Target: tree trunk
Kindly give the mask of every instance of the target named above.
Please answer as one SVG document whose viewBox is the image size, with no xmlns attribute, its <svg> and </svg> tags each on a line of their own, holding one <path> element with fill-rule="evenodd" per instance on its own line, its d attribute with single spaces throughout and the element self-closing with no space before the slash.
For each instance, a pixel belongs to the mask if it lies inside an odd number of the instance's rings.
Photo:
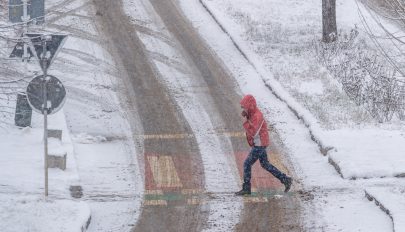
<svg viewBox="0 0 405 232">
<path fill-rule="evenodd" d="M 327 43 L 335 41 L 337 38 L 336 14 L 336 0 L 322 0 L 322 13 L 323 33 L 323 37 L 322 41 Z"/>
</svg>

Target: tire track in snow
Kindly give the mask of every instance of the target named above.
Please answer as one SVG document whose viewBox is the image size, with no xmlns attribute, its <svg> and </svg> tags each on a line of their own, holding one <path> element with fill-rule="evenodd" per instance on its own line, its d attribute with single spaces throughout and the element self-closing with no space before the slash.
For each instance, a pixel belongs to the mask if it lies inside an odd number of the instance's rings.
<svg viewBox="0 0 405 232">
<path fill-rule="evenodd" d="M 200 151 L 203 163 L 205 175 L 205 190 L 213 194 L 221 192 L 234 192 L 238 190 L 238 184 L 239 180 L 230 163 L 233 160 L 226 156 L 228 152 L 223 148 L 224 144 L 217 136 L 210 135 L 208 132 L 214 130 L 211 120 L 211 116 L 207 111 L 206 106 L 214 103 L 210 96 L 202 93 L 198 94 L 191 92 L 185 92 L 183 91 L 194 84 L 189 76 L 178 72 L 165 64 L 155 61 L 165 83 L 172 91 L 173 96 L 186 118 L 196 138 Z M 234 195 L 215 199 L 211 199 L 207 201 L 209 209 L 208 225 L 204 231 L 230 231 L 239 222 L 238 218 L 243 205 L 240 197 L 235 197 Z"/>
<path fill-rule="evenodd" d="M 205 175 L 205 190 L 213 194 L 221 192 L 233 192 L 238 190 L 239 177 L 235 168 L 232 145 L 229 139 L 221 139 L 217 136 L 209 135 L 209 132 L 215 130 L 213 122 L 217 123 L 222 120 L 215 106 L 215 101 L 210 94 L 210 90 L 204 79 L 199 77 L 201 74 L 191 70 L 189 75 L 184 74 L 166 62 L 149 57 L 155 64 L 164 84 L 169 88 L 169 92 L 176 101 L 179 107 L 182 111 L 192 130 L 196 138 L 202 159 Z M 240 213 L 243 207 L 243 203 L 241 198 L 232 196 L 220 197 L 213 199 L 208 199 L 207 205 L 202 207 L 208 207 L 209 216 L 205 231 L 231 231 L 239 221 Z M 189 65 L 184 56 L 184 52 L 167 45 L 165 42 L 138 31 L 138 35 L 147 50 L 155 53 L 159 53 L 177 63 L 181 63 L 186 67 Z M 153 18 L 146 21 L 157 23 L 156 28 L 160 28 L 164 31 L 165 26 L 151 5 L 146 1 L 137 1 L 138 5 L 143 5 L 148 14 L 147 15 Z M 203 91 L 195 92 L 191 90 L 197 86 L 208 91 Z M 133 13 L 131 17 L 137 17 Z M 226 127 L 223 122 L 221 126 Z"/>
<path fill-rule="evenodd" d="M 217 110 L 211 109 L 207 112 L 219 112 L 224 120 L 228 129 L 233 128 L 241 128 L 239 115 L 240 109 L 238 101 L 241 97 L 237 94 L 243 86 L 239 86 L 232 77 L 229 70 L 226 69 L 228 63 L 224 64 L 217 55 L 198 32 L 199 26 L 193 27 L 188 19 L 184 15 L 186 11 L 181 11 L 177 1 L 168 1 L 150 0 L 163 19 L 168 29 L 180 42 L 186 54 L 187 60 L 191 67 L 195 66 L 195 70 L 200 73 L 200 78 L 204 80 L 209 87 L 210 93 L 217 107 Z M 283 231 L 287 229 L 293 231 L 300 230 L 297 221 L 297 212 L 295 209 L 296 205 L 294 196 L 269 199 L 253 199 L 243 198 L 246 200 L 244 205 L 243 214 L 240 221 L 236 227 L 236 231 Z M 270 190 L 283 189 L 282 184 L 276 179 L 260 168 L 253 178 L 252 184 L 256 187 L 262 190 Z M 232 139 L 232 145 L 239 163 L 238 167 L 242 167 L 244 159 L 248 153 L 245 139 L 239 140 Z M 281 169 L 280 160 L 280 153 L 277 154 L 277 147 L 281 144 L 277 142 L 274 145 L 269 147 L 269 155 L 273 157 L 272 162 Z M 217 24 L 204 24 L 208 27 L 216 28 Z M 258 201 L 263 202 L 260 204 L 250 204 Z M 229 49 L 229 46 L 224 46 L 220 49 Z M 276 136 L 272 135 L 273 140 L 278 141 Z M 253 219 L 252 215 L 259 215 Z M 245 66 L 239 66 L 238 69 Z M 250 92 L 256 94 L 256 91 Z M 198 13 L 199 15 L 205 11 Z"/>
<path fill-rule="evenodd" d="M 139 158 L 144 166 L 141 170 L 145 177 L 145 192 L 142 210 L 139 218 L 134 218 L 135 223 L 130 231 L 200 231 L 202 223 L 206 221 L 207 213 L 202 211 L 199 205 L 187 205 L 186 198 L 174 199 L 170 196 L 180 196 L 179 192 L 188 189 L 202 189 L 204 185 L 203 168 L 198 164 L 202 163 L 195 138 L 176 139 L 178 140 L 161 138 L 157 140 L 144 140 L 142 153 Z M 130 95 L 128 100 L 129 110 L 134 110 L 140 117 L 144 134 L 187 134 L 192 132 L 186 120 L 173 101 L 172 97 L 167 94 L 167 89 L 160 81 L 153 64 L 148 61 L 146 53 L 147 51 L 137 35 L 136 28 L 130 22 L 124 13 L 121 1 L 94 0 L 97 9 L 100 22 L 100 28 L 109 39 L 107 44 L 121 68 L 120 73 L 125 84 L 124 90 Z M 167 203 L 162 205 L 157 203 Z"/>
</svg>

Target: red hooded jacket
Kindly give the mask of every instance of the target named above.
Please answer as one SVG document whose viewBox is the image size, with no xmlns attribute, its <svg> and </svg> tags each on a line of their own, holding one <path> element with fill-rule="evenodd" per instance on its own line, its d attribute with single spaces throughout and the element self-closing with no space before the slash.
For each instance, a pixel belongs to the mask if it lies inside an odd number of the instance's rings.
<svg viewBox="0 0 405 232">
<path fill-rule="evenodd" d="M 247 140 L 250 146 L 269 146 L 270 143 L 268 131 L 267 124 L 261 112 L 257 107 L 255 98 L 251 95 L 247 95 L 241 100 L 240 105 L 247 109 L 247 120 L 243 124 L 244 130 L 245 128 Z"/>
</svg>

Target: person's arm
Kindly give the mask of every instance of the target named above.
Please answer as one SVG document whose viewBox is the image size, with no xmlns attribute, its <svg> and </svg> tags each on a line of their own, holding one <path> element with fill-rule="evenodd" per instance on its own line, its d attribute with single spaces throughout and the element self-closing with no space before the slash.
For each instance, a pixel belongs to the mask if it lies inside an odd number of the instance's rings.
<svg viewBox="0 0 405 232">
<path fill-rule="evenodd" d="M 246 120 L 243 126 L 245 129 L 246 133 L 248 136 L 253 138 L 259 131 L 263 123 L 263 117 L 261 113 L 255 113 L 257 114 L 253 115 L 251 119 Z"/>
<path fill-rule="evenodd" d="M 242 117 L 244 117 L 246 119 L 244 123 L 243 122 L 243 126 L 245 129 L 245 133 L 247 141 L 250 147 L 254 146 L 254 142 L 253 137 L 249 135 L 246 129 L 248 127 L 249 121 L 248 123 L 249 118 L 247 113 L 245 112 L 247 111 L 243 111 L 242 113 Z"/>
</svg>

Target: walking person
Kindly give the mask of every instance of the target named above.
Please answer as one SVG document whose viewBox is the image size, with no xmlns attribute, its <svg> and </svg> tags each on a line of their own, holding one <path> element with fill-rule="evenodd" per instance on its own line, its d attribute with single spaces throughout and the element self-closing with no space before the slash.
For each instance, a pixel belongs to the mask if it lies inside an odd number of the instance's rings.
<svg viewBox="0 0 405 232">
<path fill-rule="evenodd" d="M 288 192 L 291 187 L 292 179 L 285 174 L 280 171 L 275 167 L 269 163 L 267 156 L 266 149 L 270 144 L 268 131 L 267 124 L 260 110 L 258 109 L 255 98 L 251 95 L 247 95 L 241 100 L 240 105 L 243 110 L 242 115 L 245 119 L 243 126 L 245 130 L 248 143 L 251 147 L 251 150 L 248 156 L 244 162 L 244 178 L 243 189 L 235 194 L 238 195 L 247 195 L 251 194 L 251 168 L 254 163 L 259 159 L 260 163 L 263 168 L 269 172 L 283 183 L 285 187 L 285 192 Z"/>
</svg>

